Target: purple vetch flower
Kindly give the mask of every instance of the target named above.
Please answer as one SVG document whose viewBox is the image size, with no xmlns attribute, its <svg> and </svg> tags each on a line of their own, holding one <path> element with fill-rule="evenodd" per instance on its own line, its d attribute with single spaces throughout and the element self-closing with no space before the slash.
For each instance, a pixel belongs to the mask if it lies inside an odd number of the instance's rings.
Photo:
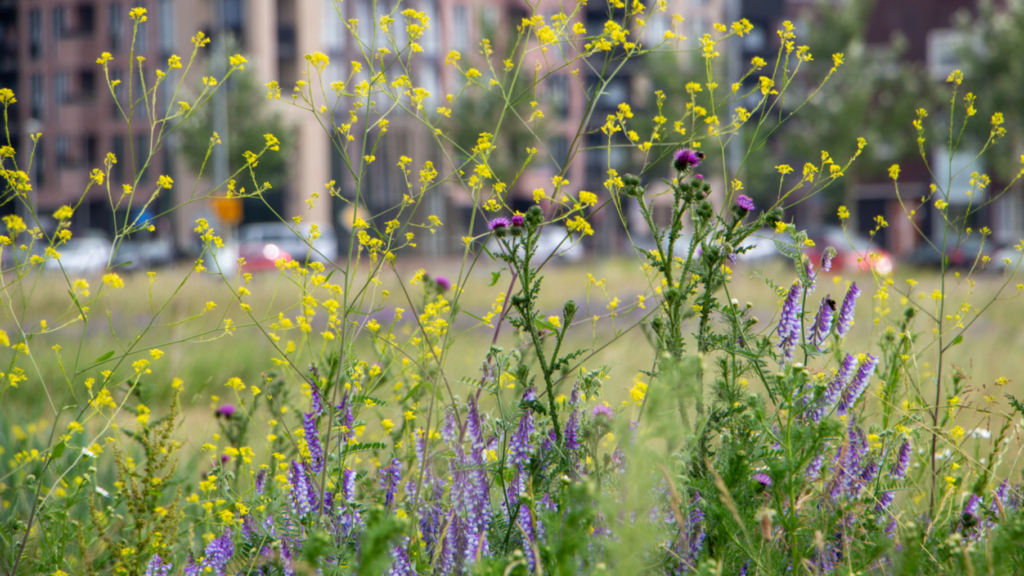
<svg viewBox="0 0 1024 576">
<path fill-rule="evenodd" d="M 704 154 L 687 148 L 676 150 L 673 157 L 673 166 L 677 171 L 682 172 L 690 168 L 695 168 L 699 166 L 704 157 Z"/>
<path fill-rule="evenodd" d="M 856 375 L 847 387 L 837 409 L 837 413 L 842 415 L 853 409 L 856 402 L 868 386 L 870 378 L 879 362 L 879 358 L 867 353 L 867 359 L 860 366 Z"/>
<path fill-rule="evenodd" d="M 843 390 L 849 381 L 857 365 L 857 360 L 854 356 L 847 354 L 839 370 L 830 382 L 820 399 L 818 405 L 811 415 L 811 420 L 815 422 L 819 422 L 838 400 Z"/>
<path fill-rule="evenodd" d="M 267 468 L 262 468 L 256 473 L 255 482 L 255 488 L 258 495 L 262 495 L 265 489 L 266 484 L 267 472 Z"/>
<path fill-rule="evenodd" d="M 489 221 L 488 226 L 490 231 L 503 231 L 511 226 L 511 222 L 508 218 L 502 217 L 497 217 Z"/>
<path fill-rule="evenodd" d="M 964 507 L 963 512 L 963 516 L 972 516 L 976 522 L 978 516 L 979 508 L 982 501 L 981 497 L 972 493 L 969 497 Z"/>
<path fill-rule="evenodd" d="M 875 508 L 875 512 L 881 512 L 885 511 L 894 500 L 894 492 L 890 491 L 881 493 L 878 497 L 878 501 Z"/>
<path fill-rule="evenodd" d="M 534 522 L 529 507 L 524 504 L 519 507 L 517 522 L 523 529 L 527 542 L 524 542 L 524 550 L 527 557 L 529 573 L 534 573 L 537 559 L 533 551 L 537 541 L 537 533 Z"/>
<path fill-rule="evenodd" d="M 445 414 L 445 418 L 440 430 L 441 437 L 447 444 L 452 445 L 457 440 L 458 434 L 458 427 L 454 411 L 450 409 Z"/>
<path fill-rule="evenodd" d="M 762 472 L 757 473 L 753 474 L 752 478 L 764 487 L 769 487 L 773 485 L 771 478 L 766 474 Z"/>
<path fill-rule="evenodd" d="M 909 466 L 911 453 L 911 445 L 909 440 L 904 440 L 898 452 L 897 458 L 890 471 L 890 477 L 897 479 L 902 479 L 904 478 Z"/>
<path fill-rule="evenodd" d="M 207 546 L 204 553 L 205 557 L 201 566 L 201 571 L 211 572 L 219 575 L 225 573 L 225 569 L 228 562 L 233 555 L 234 551 L 234 546 L 232 538 L 232 531 L 226 530 L 220 537 L 212 540 Z"/>
<path fill-rule="evenodd" d="M 783 348 L 786 363 L 792 359 L 793 349 L 800 334 L 800 326 L 801 304 L 800 300 L 801 286 L 799 282 L 794 282 L 789 291 L 783 305 L 777 330 L 780 341 L 779 347 Z"/>
<path fill-rule="evenodd" d="M 164 563 L 160 556 L 158 554 L 154 554 L 151 558 L 144 573 L 144 576 L 169 576 L 172 565 L 171 563 Z"/>
<path fill-rule="evenodd" d="M 393 561 L 387 576 L 415 576 L 416 574 L 405 548 L 401 546 L 393 546 L 391 549 L 391 554 Z"/>
<path fill-rule="evenodd" d="M 834 256 L 833 250 L 825 249 L 822 254 L 819 266 L 820 270 L 827 272 L 829 272 L 831 268 L 832 260 Z"/>
<path fill-rule="evenodd" d="M 836 308 L 836 302 L 827 295 L 822 301 L 815 319 L 810 338 L 811 345 L 815 346 L 818 350 L 822 350 L 826 339 L 831 331 L 833 315 Z"/>
<path fill-rule="evenodd" d="M 200 566 L 196 563 L 192 552 L 189 552 L 188 556 L 188 560 L 183 570 L 184 576 L 198 576 L 200 570 Z"/>
<path fill-rule="evenodd" d="M 317 423 L 317 416 L 316 412 L 304 413 L 304 432 L 305 440 L 309 450 L 313 474 L 318 474 L 322 471 L 324 459 Z"/>
<path fill-rule="evenodd" d="M 839 317 L 836 324 L 835 330 L 837 335 L 842 338 L 846 335 L 852 325 L 854 317 L 855 311 L 856 300 L 862 292 L 857 286 L 856 282 L 853 282 L 850 287 L 845 296 L 839 312 Z"/>
<path fill-rule="evenodd" d="M 398 485 L 401 479 L 401 463 L 397 458 L 393 458 L 389 465 L 379 470 L 380 477 L 379 479 L 380 487 L 385 490 L 385 506 L 390 506 L 394 500 Z"/>
<path fill-rule="evenodd" d="M 873 481 L 877 475 L 879 470 L 879 465 L 878 460 L 872 459 L 865 465 L 861 474 L 861 478 L 865 483 L 869 483 Z"/>
<path fill-rule="evenodd" d="M 994 492 L 992 502 L 989 507 L 990 512 L 994 515 L 999 515 L 999 505 L 997 502 L 1003 503 L 1005 509 L 1005 504 L 1009 487 L 1008 480 L 1003 480 L 999 486 Z"/>
<path fill-rule="evenodd" d="M 311 390 L 311 410 L 318 416 L 322 415 L 324 411 L 324 405 L 322 393 L 317 383 L 315 378 L 310 378 L 309 383 Z"/>
<path fill-rule="evenodd" d="M 513 466 L 529 464 L 530 459 L 530 455 L 533 450 L 531 439 L 535 429 L 533 415 L 531 410 L 526 409 L 520 419 L 517 429 L 512 438 L 509 447 L 509 456 L 508 463 Z M 524 395 L 524 399 L 533 390 L 529 389 Z"/>
<path fill-rule="evenodd" d="M 447 291 L 451 289 L 451 284 L 449 280 L 444 276 L 437 276 L 434 280 L 437 286 L 442 292 Z"/>
<path fill-rule="evenodd" d="M 344 471 L 341 485 L 342 491 L 342 496 L 346 502 L 354 502 L 356 497 L 356 480 L 357 474 L 355 470 L 347 468 Z"/>
<path fill-rule="evenodd" d="M 294 512 L 297 516 L 302 516 L 312 511 L 315 507 L 314 501 L 311 495 L 315 495 L 312 485 L 307 476 L 305 467 L 297 461 L 292 460 L 289 473 L 289 482 L 291 486 L 292 505 Z"/>
<path fill-rule="evenodd" d="M 807 468 L 806 473 L 807 479 L 813 481 L 820 478 L 821 469 L 824 461 L 824 455 L 819 455 L 812 459 Z"/>
<path fill-rule="evenodd" d="M 805 259 L 804 264 L 803 264 L 805 273 L 810 280 L 810 283 L 808 287 L 808 292 L 815 290 L 816 286 L 816 279 L 817 275 L 811 262 L 810 259 Z"/>
<path fill-rule="evenodd" d="M 752 198 L 748 196 L 742 194 L 737 196 L 736 201 L 737 206 L 742 209 L 746 211 L 752 211 L 756 208 Z"/>
<path fill-rule="evenodd" d="M 510 220 L 512 226 L 521 227 L 524 225 L 524 216 L 520 214 L 514 214 Z"/>
<path fill-rule="evenodd" d="M 215 414 L 216 417 L 221 417 L 229 419 L 233 416 L 236 411 L 236 409 L 233 405 L 229 404 L 225 404 L 216 409 Z"/>
<path fill-rule="evenodd" d="M 572 450 L 576 450 L 580 448 L 579 437 L 580 422 L 579 407 L 579 401 L 580 391 L 577 383 L 572 392 L 570 398 L 570 403 L 572 410 L 565 426 L 565 440 L 567 449 Z"/>
</svg>

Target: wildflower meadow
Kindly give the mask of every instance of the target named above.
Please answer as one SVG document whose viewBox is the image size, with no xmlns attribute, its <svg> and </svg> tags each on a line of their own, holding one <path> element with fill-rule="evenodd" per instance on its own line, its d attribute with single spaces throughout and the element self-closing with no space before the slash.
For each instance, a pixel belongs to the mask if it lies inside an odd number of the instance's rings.
<svg viewBox="0 0 1024 576">
<path fill-rule="evenodd" d="M 782 44 L 773 66 L 756 57 L 735 85 L 723 81 L 720 47 L 751 32 L 743 20 L 686 41 L 674 22 L 657 46 L 637 41 L 660 4 L 610 2 L 603 29 L 586 29 L 576 8 L 547 15 L 532 10 L 507 35 L 446 59 L 463 88 L 432 105 L 411 58 L 431 20 L 416 9 L 376 2 L 371 22 L 343 21 L 363 55 L 346 81 L 324 82 L 327 55 L 312 53 L 296 86 L 266 85 L 269 105 L 317 116 L 357 187 L 347 196 L 334 181 L 309 194 L 309 205 L 339 199 L 351 205 L 352 242 L 335 261 L 314 258 L 318 227 L 282 217 L 309 248 L 309 260 L 280 258 L 269 273 L 224 266 L 225 239 L 214 221 L 193 222 L 204 253 L 189 266 L 131 273 L 114 263 L 117 245 L 150 224 L 136 216 L 119 220 L 109 265 L 101 277 L 79 277 L 60 262 L 77 204 L 56 211 L 57 230 L 47 231 L 31 198 L 32 151 L 2 146 L 3 201 L 18 208 L 3 219 L 0 342 L 0 572 L 13 575 L 328 574 L 391 575 L 692 574 L 1023 574 L 1024 554 L 1020 435 L 1024 411 L 1007 374 L 977 379 L 996 360 L 969 341 L 1023 290 L 1012 278 L 1020 259 L 993 275 L 988 257 L 917 280 L 879 272 L 872 266 L 845 280 L 830 270 L 837 247 L 817 246 L 786 214 L 839 180 L 871 142 L 861 138 L 852 157 L 814 156 L 801 167 L 778 166 L 778 194 L 770 201 L 750 197 L 728 157 L 758 151 L 777 127 L 798 118 L 802 104 L 829 92 L 829 80 L 843 73 L 843 54 L 811 54 L 788 21 L 778 32 Z M 260 161 L 286 152 L 272 133 L 225 182 L 176 183 L 169 175 L 143 180 L 144 167 L 248 60 L 236 54 L 223 77 L 205 77 L 198 63 L 210 40 L 197 32 L 192 54 L 162 63 L 127 56 L 135 72 L 112 80 L 109 53 L 96 57 L 126 121 L 149 126 L 144 157 L 107 155 L 88 182 L 117 206 L 143 196 L 148 207 L 174 186 L 196 186 L 193 195 L 164 213 L 215 198 L 261 199 L 269 187 L 254 174 Z M 608 157 L 603 190 L 580 191 L 567 179 L 601 95 L 620 69 L 656 50 L 692 51 L 705 77 L 677 94 L 651 93 L 654 115 L 644 119 L 621 103 L 598 130 Z M 534 94 L 552 71 L 585 68 L 600 74 L 567 158 L 528 208 L 512 209 L 507 192 L 530 165 L 551 160 L 542 135 L 545 118 Z M 958 70 L 945 82 L 945 107 L 919 111 L 903 128 L 918 135 L 922 158 L 937 133 L 952 156 L 967 133 L 989 130 L 981 155 L 1001 146 L 1006 129 L 999 110 L 976 110 L 972 88 Z M 635 297 L 611 292 L 593 262 L 556 270 L 551 253 L 538 248 L 544 230 L 561 229 L 564 248 L 593 239 L 596 217 L 629 221 L 633 255 L 614 275 L 627 279 Z M 401 200 L 375 213 L 365 175 L 395 118 L 428 126 L 437 160 L 403 156 L 391 169 L 407 190 Z M 468 191 L 474 202 L 457 264 L 441 269 L 416 256 L 417 244 L 453 224 L 429 212 L 427 200 L 452 186 Z M 449 134 L 451 110 L 476 93 L 501 101 L 499 120 L 465 146 Z M 1002 193 L 991 189 L 944 222 L 943 249 L 966 240 L 968 216 Z M 743 257 L 767 233 L 786 261 L 769 275 L 742 265 Z M 908 215 L 922 202 L 943 211 L 956 191 L 939 183 L 922 199 L 900 196 Z M 641 159 L 642 170 L 622 174 L 610 167 L 616 148 Z M 132 184 L 111 186 L 111 171 L 118 164 L 135 172 Z M 803 73 L 811 61 L 831 67 L 813 83 Z M 663 106 L 685 101 L 685 115 L 667 119 Z M 135 32 L 150 16 L 138 7 L 128 14 Z M 996 185 L 978 173 L 969 192 Z M 0 90 L 5 112 L 21 95 Z M 899 192 L 900 166 L 892 165 L 889 185 Z M 206 156 L 222 142 L 211 132 Z M 511 171 L 493 167 L 521 157 Z"/>
</svg>

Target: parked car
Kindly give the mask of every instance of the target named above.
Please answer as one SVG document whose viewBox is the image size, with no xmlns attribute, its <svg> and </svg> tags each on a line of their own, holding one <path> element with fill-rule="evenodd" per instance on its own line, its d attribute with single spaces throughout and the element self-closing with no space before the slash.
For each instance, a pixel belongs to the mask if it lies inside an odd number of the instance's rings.
<svg viewBox="0 0 1024 576">
<path fill-rule="evenodd" d="M 159 239 L 133 240 L 123 240 L 119 246 L 114 260 L 114 264 L 125 270 L 137 270 L 142 269 L 147 270 L 172 264 L 174 260 L 174 246 L 171 238 L 163 238 Z"/>
<path fill-rule="evenodd" d="M 575 237 L 568 233 L 565 227 L 556 225 L 548 224 L 542 230 L 537 242 L 537 250 L 534 259 L 538 263 L 549 259 L 553 262 L 578 262 L 585 256 L 585 250 L 581 243 L 579 238 Z M 487 249 L 493 253 L 503 250 L 495 237 L 491 237 L 487 243 Z"/>
<path fill-rule="evenodd" d="M 102 232 L 91 230 L 83 234 L 74 236 L 66 243 L 55 248 L 61 255 L 60 260 L 50 259 L 44 263 L 44 270 L 59 270 L 63 267 L 68 274 L 97 274 L 104 271 L 108 265 L 113 247 L 112 243 Z"/>
<path fill-rule="evenodd" d="M 974 265 L 976 261 L 980 263 L 980 258 L 987 256 L 992 256 L 990 244 L 982 242 L 979 238 L 969 237 L 958 244 L 952 239 L 948 241 L 944 251 L 948 267 L 959 268 L 968 268 Z M 911 265 L 923 267 L 942 267 L 942 257 L 940 256 L 941 246 L 923 243 L 908 255 L 906 262 Z"/>
<path fill-rule="evenodd" d="M 1007 270 L 1020 272 L 1024 272 L 1024 262 L 1022 262 L 1022 252 L 1013 246 L 1006 246 L 994 252 L 991 257 L 990 269 L 997 272 L 1003 272 Z"/>
<path fill-rule="evenodd" d="M 337 237 L 333 228 L 329 225 L 318 226 L 320 236 L 312 241 L 311 245 L 307 242 L 311 229 L 310 225 L 304 225 L 294 228 L 282 222 L 272 222 L 268 223 L 254 223 L 241 226 L 238 232 L 238 242 L 240 246 L 251 245 L 274 245 L 293 259 L 304 263 L 308 261 L 333 262 L 337 257 Z M 248 251 L 260 251 L 250 247 Z"/>
<path fill-rule="evenodd" d="M 813 261 L 818 262 L 822 254 L 827 247 L 833 247 L 837 253 L 832 262 L 833 271 L 871 270 L 880 275 L 887 275 L 893 272 L 895 264 L 892 255 L 876 243 L 861 235 L 847 231 L 839 227 L 827 227 L 807 235 L 816 244 L 804 251 Z"/>
</svg>

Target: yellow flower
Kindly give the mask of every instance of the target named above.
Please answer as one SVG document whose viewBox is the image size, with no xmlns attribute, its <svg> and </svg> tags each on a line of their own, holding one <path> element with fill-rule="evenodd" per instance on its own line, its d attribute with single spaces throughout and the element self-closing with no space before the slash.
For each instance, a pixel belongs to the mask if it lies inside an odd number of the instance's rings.
<svg viewBox="0 0 1024 576">
<path fill-rule="evenodd" d="M 893 164 L 888 170 L 888 174 L 894 181 L 897 180 L 900 172 L 900 168 L 898 164 Z"/>
<path fill-rule="evenodd" d="M 561 327 L 561 322 L 559 317 L 554 315 L 548 317 L 548 322 L 552 325 L 557 328 Z"/>
<path fill-rule="evenodd" d="M 382 419 L 381 423 L 385 430 L 385 433 L 390 433 L 393 428 L 394 428 L 395 424 L 389 419 Z"/>
<path fill-rule="evenodd" d="M 838 210 L 838 219 L 843 220 L 849 219 L 850 214 L 846 206 L 840 206 Z"/>
<path fill-rule="evenodd" d="M 124 282 L 118 274 L 114 273 L 109 273 L 103 276 L 103 281 L 108 287 L 113 288 L 121 288 L 124 286 Z"/>
<path fill-rule="evenodd" d="M 963 437 L 965 433 L 964 429 L 958 425 L 950 430 L 950 436 L 956 441 L 960 441 Z"/>
</svg>

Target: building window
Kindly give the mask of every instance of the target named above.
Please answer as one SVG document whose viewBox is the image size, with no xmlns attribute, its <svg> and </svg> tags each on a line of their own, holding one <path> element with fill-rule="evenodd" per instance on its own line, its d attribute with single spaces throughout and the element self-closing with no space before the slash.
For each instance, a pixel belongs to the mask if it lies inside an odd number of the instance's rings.
<svg viewBox="0 0 1024 576">
<path fill-rule="evenodd" d="M 70 146 L 70 139 L 66 136 L 58 136 L 56 139 L 56 163 L 58 169 L 66 168 L 71 166 L 72 162 Z"/>
<path fill-rule="evenodd" d="M 124 30 L 123 23 L 122 8 L 120 4 L 114 3 L 109 6 L 109 20 L 108 18 L 110 48 L 112 53 L 117 53 L 121 48 L 123 44 Z"/>
<path fill-rule="evenodd" d="M 88 135 L 83 138 L 82 142 L 83 158 L 86 165 L 91 167 L 96 165 L 99 163 L 98 146 L 96 135 Z"/>
<path fill-rule="evenodd" d="M 39 58 L 42 54 L 43 35 L 42 28 L 42 12 L 38 9 L 34 9 L 29 12 L 29 50 L 31 58 L 35 59 Z"/>
<path fill-rule="evenodd" d="M 564 136 L 555 136 L 548 141 L 548 151 L 554 164 L 555 170 L 561 170 L 565 165 L 568 158 L 568 139 Z"/>
<path fill-rule="evenodd" d="M 148 134 L 137 134 L 134 139 L 134 164 L 137 169 L 141 169 L 137 176 L 138 181 L 142 183 L 146 181 L 146 174 L 151 163 L 146 163 L 149 158 Z"/>
<path fill-rule="evenodd" d="M 95 98 L 96 92 L 96 75 L 94 71 L 90 70 L 79 71 L 78 90 L 76 94 L 76 98 L 85 101 L 91 101 Z"/>
<path fill-rule="evenodd" d="M 112 152 L 119 162 L 112 165 L 111 172 L 112 180 L 117 183 L 124 183 L 124 167 L 129 161 L 126 155 L 126 150 L 123 136 L 114 136 L 112 144 Z"/>
<path fill-rule="evenodd" d="M 30 81 L 31 99 L 31 117 L 39 120 L 43 119 L 45 100 L 43 78 L 41 74 L 33 74 Z"/>
<path fill-rule="evenodd" d="M 356 17 L 358 20 L 358 25 L 356 31 L 356 36 L 360 43 L 367 46 L 372 45 L 376 28 L 373 16 L 373 7 L 370 0 L 357 0 L 356 7 Z"/>
<path fill-rule="evenodd" d="M 30 171 L 33 173 L 33 181 L 37 187 L 43 186 L 46 182 L 45 142 L 42 138 L 36 142 Z"/>
<path fill-rule="evenodd" d="M 562 74 L 554 74 L 548 77 L 548 92 L 549 102 L 559 119 L 567 117 L 569 104 L 568 91 L 568 86 L 566 76 Z"/>
<path fill-rule="evenodd" d="M 927 35 L 927 52 L 926 57 L 929 74 L 933 80 L 944 81 L 952 71 L 961 68 L 962 62 L 960 55 L 966 46 L 963 36 L 957 29 L 933 29 Z"/>
<path fill-rule="evenodd" d="M 52 23 L 52 39 L 55 44 L 64 37 L 67 26 L 67 7 L 59 6 L 54 8 L 52 12 L 53 16 Z"/>
<path fill-rule="evenodd" d="M 139 22 L 137 29 L 135 33 L 134 52 L 136 54 L 145 54 L 149 51 L 148 26 L 148 22 Z"/>
<path fill-rule="evenodd" d="M 125 106 L 129 105 L 125 101 L 125 89 L 123 83 L 123 72 L 119 69 L 111 69 L 109 75 L 111 84 L 116 81 L 119 83 L 113 88 L 113 95 L 111 112 L 114 120 L 122 118 L 122 111 L 121 106 Z"/>
<path fill-rule="evenodd" d="M 322 0 L 323 10 L 323 33 L 325 50 L 329 56 L 340 56 L 344 51 L 346 46 L 347 30 L 344 24 L 343 19 L 345 12 L 344 4 L 335 0 Z"/>
<path fill-rule="evenodd" d="M 470 42 L 470 36 L 467 6 L 461 5 L 456 5 L 453 9 L 453 26 L 452 37 L 453 47 L 457 50 L 464 50 L 468 49 Z"/>
<path fill-rule="evenodd" d="M 421 38 L 420 43 L 424 50 L 425 55 L 429 56 L 437 54 L 438 48 L 438 42 L 437 29 L 439 25 L 437 17 L 437 7 L 436 0 L 423 0 L 420 4 L 421 10 L 433 24 L 426 30 Z"/>
<path fill-rule="evenodd" d="M 157 5 L 159 34 L 158 43 L 162 55 L 168 55 L 173 52 L 174 44 L 174 14 L 172 8 L 171 0 L 158 0 Z"/>
<path fill-rule="evenodd" d="M 74 31 L 75 35 L 91 36 L 93 34 L 95 25 L 94 20 L 94 7 L 90 4 L 80 4 L 75 7 L 75 17 L 76 19 Z"/>
<path fill-rule="evenodd" d="M 60 72 L 55 75 L 54 80 L 53 94 L 54 98 L 55 109 L 59 109 L 61 105 L 65 104 L 69 101 L 70 97 L 69 77 L 67 73 Z"/>
</svg>

